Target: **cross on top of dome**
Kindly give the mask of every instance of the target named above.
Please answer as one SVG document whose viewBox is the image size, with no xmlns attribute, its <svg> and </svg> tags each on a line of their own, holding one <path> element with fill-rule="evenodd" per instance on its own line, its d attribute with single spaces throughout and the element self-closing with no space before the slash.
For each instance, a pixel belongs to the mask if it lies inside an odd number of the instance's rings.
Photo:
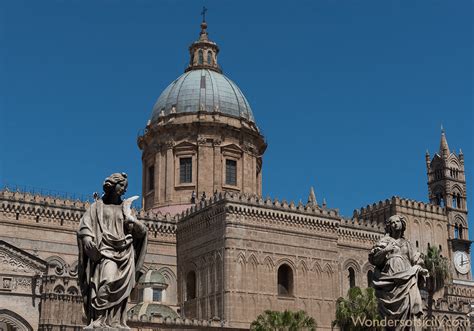
<svg viewBox="0 0 474 331">
<path fill-rule="evenodd" d="M 190 61 L 188 66 L 185 72 L 197 69 L 207 69 L 222 73 L 221 69 L 217 62 L 217 57 L 219 50 L 219 48 L 215 42 L 209 40 L 208 36 L 207 27 L 207 23 L 205 19 L 207 8 L 203 7 L 201 14 L 203 17 L 201 24 L 201 30 L 200 34 L 199 39 L 191 44 L 189 48 L 190 56 Z"/>
</svg>

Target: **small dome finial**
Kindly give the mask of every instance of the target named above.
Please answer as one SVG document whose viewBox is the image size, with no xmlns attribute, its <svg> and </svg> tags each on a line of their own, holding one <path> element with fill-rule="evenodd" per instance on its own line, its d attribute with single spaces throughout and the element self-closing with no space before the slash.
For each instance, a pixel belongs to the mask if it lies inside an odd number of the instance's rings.
<svg viewBox="0 0 474 331">
<path fill-rule="evenodd" d="M 202 15 L 201 30 L 202 30 L 201 33 L 205 33 L 206 28 L 207 30 L 207 25 L 205 16 L 208 9 L 204 6 L 203 7 L 201 14 Z"/>
<path fill-rule="evenodd" d="M 217 63 L 217 57 L 219 50 L 219 48 L 217 44 L 209 39 L 207 28 L 206 16 L 207 8 L 203 7 L 201 14 L 202 16 L 201 29 L 198 40 L 192 43 L 189 48 L 190 54 L 190 62 L 188 66 L 185 70 L 186 73 L 191 70 L 200 69 L 207 69 L 222 73 L 221 69 Z"/>
<path fill-rule="evenodd" d="M 205 17 L 206 13 L 208 9 L 204 6 L 203 7 L 201 14 L 203 16 L 202 23 L 205 23 L 206 22 Z"/>
</svg>

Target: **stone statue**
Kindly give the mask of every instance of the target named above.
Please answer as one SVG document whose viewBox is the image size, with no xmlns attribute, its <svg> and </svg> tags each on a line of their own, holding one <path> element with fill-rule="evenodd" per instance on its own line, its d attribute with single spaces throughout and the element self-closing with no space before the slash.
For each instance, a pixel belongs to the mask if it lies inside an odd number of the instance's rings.
<svg viewBox="0 0 474 331">
<path fill-rule="evenodd" d="M 389 218 L 385 223 L 385 236 L 380 239 L 374 246 L 369 254 L 369 262 L 375 266 L 373 278 L 373 283 L 379 303 L 379 312 L 384 319 L 393 320 L 396 325 L 393 329 L 402 331 L 405 321 L 411 320 L 413 324 L 414 317 L 419 317 L 423 314 L 422 309 L 422 302 L 418 284 L 422 284 L 428 275 L 428 271 L 422 267 L 423 261 L 419 252 L 411 246 L 410 242 L 404 238 L 404 234 L 406 227 L 406 220 L 403 216 L 395 215 Z"/>
<path fill-rule="evenodd" d="M 126 323 L 126 307 L 128 298 L 138 278 L 145 257 L 147 241 L 147 229 L 145 225 L 134 217 L 131 212 L 131 204 L 135 197 L 122 201 L 121 197 L 126 191 L 128 183 L 126 173 L 115 173 L 105 179 L 103 186 L 104 193 L 101 198 L 92 203 L 83 216 L 77 233 L 79 253 L 79 271 L 78 275 L 88 324 L 84 329 L 129 329 Z"/>
</svg>

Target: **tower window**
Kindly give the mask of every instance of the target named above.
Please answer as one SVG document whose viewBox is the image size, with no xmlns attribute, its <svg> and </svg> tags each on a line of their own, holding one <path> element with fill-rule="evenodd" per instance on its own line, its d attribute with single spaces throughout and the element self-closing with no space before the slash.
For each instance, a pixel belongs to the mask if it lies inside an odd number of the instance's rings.
<svg viewBox="0 0 474 331">
<path fill-rule="evenodd" d="M 278 295 L 285 296 L 291 296 L 293 292 L 293 274 L 292 270 L 288 265 L 284 264 L 279 267 L 278 272 Z"/>
<path fill-rule="evenodd" d="M 192 159 L 191 157 L 187 157 L 185 158 L 180 158 L 180 183 L 191 183 L 192 181 Z"/>
<path fill-rule="evenodd" d="M 201 50 L 199 50 L 198 55 L 198 64 L 201 64 L 199 65 L 203 64 L 204 60 L 203 59 L 203 51 Z"/>
<path fill-rule="evenodd" d="M 419 242 L 417 240 L 416 242 L 416 248 L 420 247 L 419 246 Z"/>
<path fill-rule="evenodd" d="M 456 202 L 457 208 L 462 208 L 461 201 L 461 197 L 459 193 L 456 195 Z"/>
<path fill-rule="evenodd" d="M 139 293 L 140 289 L 137 288 L 139 287 L 136 287 L 131 291 L 130 296 L 130 301 L 134 303 L 138 303 L 139 302 L 138 298 L 139 300 Z"/>
<path fill-rule="evenodd" d="M 371 270 L 370 269 L 367 273 L 367 281 L 368 287 L 373 287 L 373 271 Z"/>
<path fill-rule="evenodd" d="M 162 289 L 157 288 L 153 288 L 153 301 L 156 302 L 161 302 L 162 300 Z"/>
<path fill-rule="evenodd" d="M 353 268 L 351 267 L 349 267 L 348 272 L 349 287 L 351 288 L 355 287 L 355 272 Z"/>
<path fill-rule="evenodd" d="M 207 63 L 210 64 L 212 63 L 212 52 L 210 51 L 208 51 L 207 56 Z"/>
<path fill-rule="evenodd" d="M 459 229 L 457 223 L 454 228 L 454 237 L 455 239 L 459 239 Z"/>
<path fill-rule="evenodd" d="M 154 190 L 154 180 L 155 182 L 154 175 L 154 165 L 148 167 L 148 181 L 147 179 L 148 184 L 147 185 L 148 191 L 150 191 Z"/>
<path fill-rule="evenodd" d="M 237 161 L 228 159 L 226 161 L 226 179 L 225 181 L 226 185 L 231 185 L 236 186 L 237 184 Z"/>
<path fill-rule="evenodd" d="M 459 225 L 459 239 L 463 239 L 463 226 L 461 225 Z"/>
<path fill-rule="evenodd" d="M 186 300 L 191 300 L 196 298 L 196 275 L 194 271 L 190 271 L 187 275 L 186 280 Z"/>
</svg>

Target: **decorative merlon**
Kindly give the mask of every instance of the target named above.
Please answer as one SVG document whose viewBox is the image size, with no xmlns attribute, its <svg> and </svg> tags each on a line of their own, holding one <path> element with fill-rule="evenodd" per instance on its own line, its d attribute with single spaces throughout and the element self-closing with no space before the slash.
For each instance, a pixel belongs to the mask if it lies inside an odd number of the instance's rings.
<svg viewBox="0 0 474 331">
<path fill-rule="evenodd" d="M 315 216 L 323 216 L 328 218 L 339 219 L 339 213 L 337 209 L 323 209 L 308 202 L 305 206 L 303 203 L 295 204 L 293 200 L 289 203 L 284 199 L 280 201 L 276 197 L 273 201 L 270 197 L 263 198 L 254 194 L 237 193 L 227 192 L 221 192 L 208 199 L 202 201 L 176 216 L 177 221 L 190 215 L 201 211 L 212 205 L 222 202 L 236 203 L 263 208 L 270 208 L 274 210 L 292 212 Z"/>
<path fill-rule="evenodd" d="M 372 205 L 368 205 L 359 209 L 354 210 L 353 215 L 354 218 L 358 218 L 370 213 L 394 206 L 397 206 L 410 208 L 428 212 L 443 215 L 445 214 L 445 208 L 433 204 L 409 199 L 401 198 L 397 196 L 393 196 L 391 199 L 387 199 L 383 201 L 379 201 L 378 203 L 373 203 Z"/>
</svg>

